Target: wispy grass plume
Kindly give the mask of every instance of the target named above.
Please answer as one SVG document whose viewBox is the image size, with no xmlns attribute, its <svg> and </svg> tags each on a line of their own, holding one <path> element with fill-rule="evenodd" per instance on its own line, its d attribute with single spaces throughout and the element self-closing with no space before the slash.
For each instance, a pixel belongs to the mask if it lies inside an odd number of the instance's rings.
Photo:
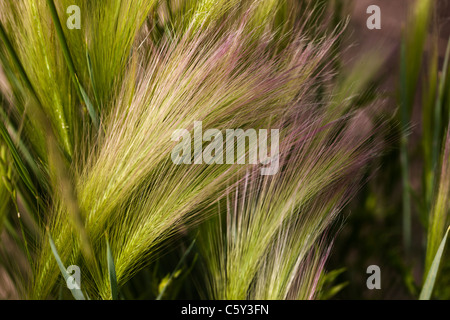
<svg viewBox="0 0 450 320">
<path fill-rule="evenodd" d="M 100 268 L 86 268 L 90 297 L 111 298 L 104 256 L 105 251 L 103 235 L 106 229 L 110 235 L 111 250 L 114 254 L 117 279 L 119 286 L 132 277 L 148 260 L 159 245 L 176 232 L 179 227 L 196 216 L 202 217 L 208 212 L 207 205 L 233 181 L 243 173 L 243 169 L 235 166 L 175 165 L 171 162 L 170 153 L 174 146 L 170 136 L 176 129 L 185 128 L 192 130 L 194 121 L 202 121 L 205 128 L 280 128 L 282 134 L 295 128 L 293 122 L 301 106 L 295 106 L 306 94 L 332 41 L 323 41 L 314 45 L 302 46 L 308 40 L 301 36 L 301 29 L 294 30 L 287 45 L 280 53 L 269 47 L 271 33 L 256 35 L 246 32 L 249 19 L 247 12 L 243 12 L 240 18 L 221 27 L 194 34 L 189 30 L 176 37 L 163 37 L 157 46 L 144 39 L 145 47 L 136 47 L 120 94 L 111 102 L 109 114 L 102 119 L 104 131 L 88 158 L 73 164 L 76 197 L 89 239 L 92 243 Z M 49 226 L 62 259 L 81 264 L 85 255 L 80 252 L 81 243 L 61 248 L 62 244 L 73 239 L 65 204 L 57 202 Z M 47 247 L 44 243 L 38 257 L 32 296 L 44 297 L 52 293 L 55 287 L 55 264 Z"/>
<path fill-rule="evenodd" d="M 325 236 L 335 220 L 343 206 L 354 194 L 360 182 L 358 175 L 376 152 L 377 147 L 371 139 L 377 125 L 358 115 L 346 115 L 353 120 L 345 118 L 323 125 L 320 108 L 316 111 L 313 106 L 300 105 L 295 127 L 300 128 L 284 139 L 285 143 L 281 147 L 281 173 L 273 177 L 261 177 L 251 173 L 247 174 L 235 188 L 227 191 L 227 200 L 219 202 L 219 216 L 205 224 L 201 233 L 201 250 L 205 262 L 210 296 L 219 299 L 313 299 L 317 293 L 319 280 L 331 243 Z M 368 127 L 376 126 L 371 130 L 355 135 L 351 123 L 357 119 L 360 123 L 365 122 Z"/>
<path fill-rule="evenodd" d="M 56 298 L 61 287 L 61 268 L 71 265 L 81 266 L 83 298 L 117 299 L 121 287 L 154 259 L 158 249 L 171 243 L 173 239 L 201 224 L 200 244 L 210 280 L 210 297 L 236 299 L 311 299 L 315 297 L 321 274 L 331 246 L 328 233 L 338 214 L 357 188 L 367 163 L 378 150 L 372 139 L 379 126 L 370 121 L 371 113 L 353 107 L 353 98 L 369 79 L 363 76 L 356 86 L 352 78 L 336 89 L 330 80 L 335 44 L 342 28 L 310 28 L 311 21 L 324 13 L 325 2 L 316 8 L 311 1 L 265 0 L 260 1 L 122 0 L 101 1 L 63 0 L 13 1 L 0 0 L 1 61 L 10 85 L 7 93 L 12 97 L 2 113 L 1 173 L 6 176 L 12 162 L 19 182 L 17 193 L 30 221 L 34 221 L 38 236 L 26 235 L 23 239 L 33 238 L 31 275 L 24 286 L 24 297 L 35 299 Z M 202 121 L 204 129 L 278 129 L 280 136 L 280 172 L 274 176 L 258 176 L 258 166 L 219 164 L 174 165 L 171 158 L 173 147 L 172 134 L 179 129 L 193 130 L 195 121 Z M 66 29 L 67 7 L 77 5 L 81 11 L 81 29 Z M 335 88 L 318 100 L 318 86 Z M 250 140 L 246 155 L 255 146 Z M 216 203 L 223 205 L 217 214 Z M 344 91 L 353 96 L 347 100 Z"/>
</svg>

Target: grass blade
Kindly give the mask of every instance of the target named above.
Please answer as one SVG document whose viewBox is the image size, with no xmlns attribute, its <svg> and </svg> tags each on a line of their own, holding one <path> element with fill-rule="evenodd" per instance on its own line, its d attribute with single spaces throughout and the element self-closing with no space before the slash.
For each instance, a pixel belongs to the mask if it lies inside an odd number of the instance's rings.
<svg viewBox="0 0 450 320">
<path fill-rule="evenodd" d="M 77 78 L 77 84 L 79 85 L 79 89 L 83 100 L 85 103 L 89 114 L 96 130 L 100 129 L 99 128 L 99 119 L 96 111 L 95 110 L 93 105 L 89 97 L 81 85 L 79 83 Z"/>
<path fill-rule="evenodd" d="M 109 242 L 108 237 L 106 238 L 107 250 L 107 261 L 109 277 L 110 284 L 111 290 L 111 296 L 112 300 L 118 300 L 118 285 L 115 268 L 114 260 L 111 248 Z"/>
<path fill-rule="evenodd" d="M 444 98 L 446 86 L 448 82 L 448 77 L 450 53 L 450 37 L 449 39 L 444 60 L 444 64 L 440 81 L 439 88 L 438 96 L 434 110 L 434 118 L 433 137 L 432 160 L 432 168 L 435 169 L 437 168 L 439 160 L 439 153 L 441 141 L 439 137 L 441 132 L 442 125 L 441 124 L 442 110 L 444 102 Z"/>
<path fill-rule="evenodd" d="M 50 233 L 49 234 L 49 241 L 51 248 L 51 249 L 56 260 L 60 270 L 63 276 L 65 281 L 70 277 L 60 258 L 56 247 Z M 71 292 L 73 296 L 76 300 L 86 300 L 81 290 L 82 289 L 70 289 Z"/>
<path fill-rule="evenodd" d="M 168 280 L 164 286 L 161 290 L 156 299 L 157 300 L 161 300 L 167 288 L 170 284 L 178 269 L 179 270 L 180 269 L 185 260 L 192 250 L 194 246 L 196 240 L 194 238 L 194 240 L 185 252 L 184 254 L 178 263 L 174 270 L 171 274 Z"/>
<path fill-rule="evenodd" d="M 62 47 L 63 52 L 65 60 L 78 94 L 80 98 L 85 104 L 94 126 L 97 131 L 99 127 L 99 119 L 91 101 L 80 83 L 70 51 L 61 25 L 55 4 L 53 0 L 47 0 L 47 2 L 51 12 L 52 19 L 54 23 L 59 41 Z"/>
<path fill-rule="evenodd" d="M 402 131 L 401 136 L 400 154 L 402 179 L 403 188 L 402 192 L 403 210 L 403 240 L 405 249 L 407 253 L 411 250 L 412 233 L 411 228 L 412 222 L 410 184 L 409 170 L 408 145 L 409 144 L 408 131 L 417 84 L 423 59 L 423 51 L 426 40 L 427 32 L 433 6 L 433 2 L 429 0 L 417 0 L 414 5 L 414 10 L 409 18 L 411 29 L 404 38 L 402 42 L 401 53 L 400 88 L 400 118 Z"/>
<path fill-rule="evenodd" d="M 94 74 L 92 65 L 92 61 L 88 48 L 87 43 L 86 45 L 86 58 L 89 76 L 94 95 L 97 105 L 100 105 L 100 100 L 98 95 L 94 77 Z"/>
<path fill-rule="evenodd" d="M 2 24 L 0 22 L 0 38 L 6 47 L 7 50 L 13 62 L 26 85 L 38 102 L 39 100 L 35 91 L 26 73 L 24 68 L 9 39 Z"/>
<path fill-rule="evenodd" d="M 37 192 L 35 187 L 31 179 L 31 177 L 16 148 L 3 122 L 0 120 L 0 133 L 9 150 L 11 154 L 18 173 L 22 179 L 25 184 L 32 193 L 34 197 L 37 197 Z"/>
<path fill-rule="evenodd" d="M 442 164 L 441 163 L 440 173 L 436 174 L 435 180 L 440 182 L 435 187 L 436 197 L 429 215 L 429 219 L 427 241 L 427 245 L 425 265 L 425 270 L 424 274 L 428 274 L 429 271 L 433 262 L 442 238 L 444 236 L 446 223 L 448 218 L 449 207 L 448 196 L 450 192 L 450 125 L 447 131 L 447 137 L 443 149 L 441 158 Z"/>
<path fill-rule="evenodd" d="M 409 169 L 408 148 L 408 135 L 407 128 L 409 123 L 410 113 L 408 99 L 406 79 L 408 78 L 406 70 L 407 69 L 406 62 L 406 50 L 404 42 L 402 45 L 401 78 L 401 130 L 402 128 L 401 134 L 400 155 L 402 179 L 402 203 L 403 209 L 402 214 L 403 220 L 402 224 L 403 228 L 403 244 L 408 252 L 411 244 L 411 206 Z"/>
<path fill-rule="evenodd" d="M 420 295 L 419 300 L 429 300 L 431 297 L 436 279 L 440 264 L 444 250 L 447 240 L 450 229 L 450 226 L 446 232 L 437 252 L 435 256 L 432 264 L 427 276 Z"/>
</svg>

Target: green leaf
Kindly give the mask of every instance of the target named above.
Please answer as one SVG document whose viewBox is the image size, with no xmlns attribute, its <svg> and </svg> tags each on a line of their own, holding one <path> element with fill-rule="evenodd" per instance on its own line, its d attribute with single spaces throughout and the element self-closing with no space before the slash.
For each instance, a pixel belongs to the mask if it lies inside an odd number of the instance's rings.
<svg viewBox="0 0 450 320">
<path fill-rule="evenodd" d="M 426 42 L 427 34 L 433 6 L 432 0 L 416 0 L 414 7 L 414 12 L 409 18 L 408 24 L 411 26 L 408 31 L 402 42 L 401 51 L 400 80 L 400 113 L 401 129 L 400 154 L 402 181 L 403 223 L 403 240 L 406 251 L 409 252 L 411 248 L 412 234 L 411 228 L 412 222 L 412 215 L 410 190 L 410 186 L 408 148 L 408 129 L 410 125 L 410 119 L 417 85 L 420 74 L 420 70 L 422 63 L 424 46 Z"/>
<path fill-rule="evenodd" d="M 346 287 L 349 283 L 348 281 L 341 283 L 334 286 L 330 288 L 324 293 L 320 296 L 320 299 L 323 300 L 330 300 Z"/>
<path fill-rule="evenodd" d="M 444 250 L 447 240 L 450 229 L 450 226 L 446 232 L 437 252 L 435 256 L 432 264 L 427 276 L 420 295 L 419 300 L 429 300 L 431 297 L 436 279 L 440 264 Z"/>
<path fill-rule="evenodd" d="M 89 114 L 96 130 L 100 129 L 99 128 L 99 119 L 96 111 L 95 110 L 93 105 L 89 97 L 77 79 L 77 84 L 79 85 L 79 89 L 84 102 L 85 103 Z"/>
<path fill-rule="evenodd" d="M 118 300 L 118 286 L 115 267 L 114 260 L 111 248 L 109 242 L 108 237 L 106 238 L 107 250 L 107 259 L 109 278 L 111 290 L 111 296 L 112 300 Z"/>
<path fill-rule="evenodd" d="M 49 241 L 51 248 L 51 249 L 59 267 L 65 281 L 70 277 L 59 256 L 57 249 L 51 236 L 50 231 L 49 234 Z M 70 289 L 71 292 L 73 296 L 76 300 L 86 300 L 81 290 L 82 289 Z"/>
<path fill-rule="evenodd" d="M 37 197 L 37 192 L 35 187 L 31 179 L 31 177 L 16 148 L 3 122 L 0 120 L 0 133 L 4 141 L 8 147 L 10 151 L 13 158 L 14 163 L 18 173 L 25 184 L 32 193 L 34 197 Z"/>
<path fill-rule="evenodd" d="M 156 299 L 157 300 L 161 300 L 167 288 L 172 281 L 172 279 L 178 276 L 179 274 L 179 270 L 187 257 L 193 248 L 196 240 L 194 238 L 194 240 L 185 252 L 183 256 L 180 260 L 172 273 L 168 279 L 165 279 L 164 284 L 165 285 L 161 286 L 160 291 Z"/>
<path fill-rule="evenodd" d="M 0 39 L 4 44 L 14 64 L 22 78 L 22 79 L 25 83 L 26 86 L 30 91 L 36 99 L 38 102 L 39 100 L 35 91 L 29 79 L 21 62 L 10 41 L 2 24 L 0 22 Z"/>
<path fill-rule="evenodd" d="M 339 269 L 333 270 L 324 274 L 321 278 L 318 287 L 321 289 L 317 298 L 320 300 L 328 300 L 332 298 L 348 285 L 349 281 L 336 284 L 334 284 L 337 278 L 346 271 L 346 268 L 341 268 Z"/>
<path fill-rule="evenodd" d="M 432 157 L 432 169 L 437 168 L 441 141 L 439 137 L 441 132 L 441 124 L 442 110 L 444 102 L 445 93 L 446 87 L 448 83 L 448 73 L 450 54 L 450 37 L 447 46 L 444 60 L 444 64 L 441 77 L 440 79 L 438 96 L 434 110 L 433 136 L 433 140 Z"/>
<path fill-rule="evenodd" d="M 61 25 L 54 1 L 55 0 L 47 0 L 47 1 L 56 30 L 59 41 L 62 47 L 63 52 L 65 60 L 78 94 L 80 98 L 85 104 L 94 126 L 98 131 L 99 125 L 99 119 L 91 101 L 90 100 L 79 80 L 71 54 Z"/>
<path fill-rule="evenodd" d="M 100 100 L 97 91 L 92 64 L 92 61 L 87 44 L 86 45 L 86 58 L 89 76 L 90 78 L 91 84 L 94 94 L 95 99 L 98 106 L 100 106 Z"/>
</svg>

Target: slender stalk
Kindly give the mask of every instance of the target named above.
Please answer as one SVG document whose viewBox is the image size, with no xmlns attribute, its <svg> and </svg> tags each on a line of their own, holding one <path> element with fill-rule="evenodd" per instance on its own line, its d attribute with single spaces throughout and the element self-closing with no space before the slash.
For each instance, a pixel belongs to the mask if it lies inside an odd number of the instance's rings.
<svg viewBox="0 0 450 320">
<path fill-rule="evenodd" d="M 438 95 L 435 106 L 434 111 L 433 137 L 432 158 L 432 168 L 434 173 L 437 168 L 439 160 L 439 153 L 441 149 L 441 145 L 442 141 L 439 137 L 440 137 L 442 128 L 441 122 L 443 102 L 445 93 L 448 75 L 448 71 L 450 52 L 450 39 L 449 37 L 445 58 L 442 75 L 440 82 Z M 432 175 L 432 182 L 431 186 L 434 186 L 435 177 L 436 176 Z"/>
<path fill-rule="evenodd" d="M 401 51 L 401 96 L 400 108 L 401 110 L 401 129 L 400 152 L 402 183 L 402 201 L 403 209 L 402 213 L 403 239 L 403 243 L 407 253 L 409 252 L 411 247 L 411 203 L 410 186 L 409 171 L 408 148 L 408 141 L 409 143 L 407 128 L 409 124 L 410 115 L 408 101 L 409 101 L 406 82 L 407 74 L 405 41 L 404 43 L 403 41 Z"/>
</svg>

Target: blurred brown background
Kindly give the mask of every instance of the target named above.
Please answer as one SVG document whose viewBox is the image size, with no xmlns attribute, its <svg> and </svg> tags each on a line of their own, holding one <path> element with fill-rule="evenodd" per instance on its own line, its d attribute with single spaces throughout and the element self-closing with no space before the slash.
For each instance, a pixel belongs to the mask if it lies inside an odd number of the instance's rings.
<svg viewBox="0 0 450 320">
<path fill-rule="evenodd" d="M 400 221 L 402 213 L 380 216 L 370 217 L 355 203 L 346 214 L 346 219 L 353 219 L 345 222 L 341 233 L 337 238 L 327 269 L 331 270 L 345 267 L 346 271 L 338 282 L 348 282 L 347 287 L 334 298 L 341 299 L 412 299 L 406 288 L 405 282 L 420 284 L 422 280 L 423 257 L 416 255 L 409 257 L 409 265 L 414 266 L 411 271 L 412 279 L 405 279 L 403 275 L 408 266 L 397 258 L 402 255 L 401 248 L 397 247 L 397 243 L 401 243 L 401 228 Z M 375 51 L 383 54 L 386 60 L 379 72 L 382 77 L 379 89 L 388 98 L 384 107 L 395 113 L 398 107 L 397 96 L 399 78 L 400 52 L 402 35 L 408 31 L 407 17 L 415 0 L 357 0 L 352 2 L 350 21 L 347 31 L 347 36 L 343 47 L 347 48 L 345 54 L 345 66 L 349 66 L 365 53 Z M 450 0 L 436 0 L 438 7 L 434 21 L 439 31 L 439 44 L 440 62 L 442 67 L 447 44 L 450 36 Z M 421 112 L 421 97 L 418 91 L 411 126 L 411 134 L 410 138 L 411 150 L 419 147 L 421 132 L 420 120 Z M 379 265 L 381 269 L 382 290 L 369 290 L 366 286 L 366 268 L 372 264 Z M 369 30 L 366 26 L 367 19 L 371 15 L 365 12 L 370 5 L 378 5 L 381 10 L 381 30 Z M 422 164 L 416 161 L 411 163 L 410 173 L 411 183 L 416 190 L 421 187 L 421 172 Z M 415 247 L 423 246 L 423 226 L 417 224 L 413 225 L 415 237 Z M 393 225 L 400 231 L 395 234 L 387 232 L 386 224 Z M 379 185 L 383 185 L 382 175 L 387 173 L 383 172 L 378 177 Z M 392 199 L 400 199 L 401 195 L 392 195 Z M 391 161 L 398 162 L 395 152 Z M 391 188 L 400 192 L 401 185 Z M 427 49 L 425 49 L 425 60 L 427 56 Z M 361 244 L 366 241 L 369 245 Z M 384 171 L 382 166 L 379 170 Z"/>
</svg>

